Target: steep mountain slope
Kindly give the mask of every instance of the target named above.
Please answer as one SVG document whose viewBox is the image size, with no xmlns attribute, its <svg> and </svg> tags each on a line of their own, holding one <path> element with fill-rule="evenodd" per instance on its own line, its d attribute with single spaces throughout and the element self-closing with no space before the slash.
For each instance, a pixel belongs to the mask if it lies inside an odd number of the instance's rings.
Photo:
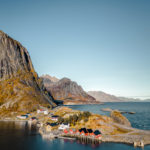
<svg viewBox="0 0 150 150">
<path fill-rule="evenodd" d="M 81 104 L 96 103 L 95 98 L 94 98 L 86 93 L 82 88 L 82 87 L 77 84 L 77 83 L 70 80 L 71 79 L 65 78 L 61 79 L 56 82 L 53 82 L 53 81 L 44 76 L 42 76 L 43 81 L 46 88 L 50 93 L 51 91 L 52 96 L 57 100 L 63 100 L 64 102 L 64 104 Z"/>
<path fill-rule="evenodd" d="M 106 102 L 121 102 L 121 100 L 117 97 L 113 95 L 108 94 L 101 91 L 89 91 L 88 94 L 92 96 L 97 100 L 95 101 Z"/>
<path fill-rule="evenodd" d="M 28 53 L 28 52 L 18 41 L 14 40 L 6 34 L 4 32 L 0 31 L 0 113 L 4 112 L 6 115 L 6 112 L 19 111 L 26 111 L 24 112 L 32 111 L 36 109 L 41 105 L 49 105 L 53 107 L 57 105 L 52 101 L 54 100 L 51 96 L 51 94 L 47 92 L 38 76 L 33 67 L 32 62 Z"/>
</svg>

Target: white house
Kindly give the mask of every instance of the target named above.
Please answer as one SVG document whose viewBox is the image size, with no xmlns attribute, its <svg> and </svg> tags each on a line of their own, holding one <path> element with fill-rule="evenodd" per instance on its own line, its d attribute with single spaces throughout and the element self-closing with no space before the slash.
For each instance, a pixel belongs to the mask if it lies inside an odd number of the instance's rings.
<svg viewBox="0 0 150 150">
<path fill-rule="evenodd" d="M 48 111 L 47 110 L 39 109 L 37 111 L 38 114 L 42 113 L 46 115 L 48 114 Z"/>
<path fill-rule="evenodd" d="M 59 116 L 55 115 L 51 116 L 50 119 L 54 121 L 58 121 Z"/>
<path fill-rule="evenodd" d="M 48 111 L 46 110 L 44 110 L 44 114 L 47 115 L 48 113 Z"/>
<path fill-rule="evenodd" d="M 61 124 L 58 129 L 60 130 L 69 129 L 70 127 L 70 125 L 68 124 L 63 123 L 65 124 Z"/>
<path fill-rule="evenodd" d="M 28 117 L 28 115 L 21 115 L 16 117 L 19 119 L 27 119 Z"/>
<path fill-rule="evenodd" d="M 38 115 L 39 113 L 43 113 L 45 111 L 42 109 L 38 109 L 37 111 Z"/>
</svg>

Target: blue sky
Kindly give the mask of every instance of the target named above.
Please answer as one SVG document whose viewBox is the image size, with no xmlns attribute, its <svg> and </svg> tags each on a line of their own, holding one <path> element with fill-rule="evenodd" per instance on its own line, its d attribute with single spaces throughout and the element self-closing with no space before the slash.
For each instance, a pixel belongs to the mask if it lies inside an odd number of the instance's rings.
<svg viewBox="0 0 150 150">
<path fill-rule="evenodd" d="M 145 97 L 150 96 L 150 0 L 41 0 L 0 0 L 0 29 L 22 43 L 28 50 L 32 59 L 35 69 L 39 75 L 48 74 L 59 78 L 68 77 L 77 82 L 86 90 L 99 90 L 120 96 Z"/>
</svg>

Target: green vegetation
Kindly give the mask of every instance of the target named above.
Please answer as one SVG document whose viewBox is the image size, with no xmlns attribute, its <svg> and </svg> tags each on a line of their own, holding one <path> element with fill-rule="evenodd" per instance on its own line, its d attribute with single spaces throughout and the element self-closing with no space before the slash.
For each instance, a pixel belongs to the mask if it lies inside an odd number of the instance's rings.
<svg viewBox="0 0 150 150">
<path fill-rule="evenodd" d="M 76 125 L 76 123 L 82 121 L 80 120 L 84 120 L 84 122 L 87 122 L 89 117 L 91 116 L 91 113 L 87 111 L 83 112 L 81 112 L 78 114 L 71 115 L 67 118 L 60 117 L 58 118 L 58 122 L 59 124 L 64 123 L 68 123 L 72 125 Z"/>
</svg>

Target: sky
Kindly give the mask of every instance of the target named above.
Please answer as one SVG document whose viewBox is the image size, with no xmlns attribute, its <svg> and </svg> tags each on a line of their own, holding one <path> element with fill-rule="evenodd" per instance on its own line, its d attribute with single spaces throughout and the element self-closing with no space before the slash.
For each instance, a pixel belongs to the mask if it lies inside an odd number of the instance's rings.
<svg viewBox="0 0 150 150">
<path fill-rule="evenodd" d="M 39 75 L 46 74 L 59 78 L 68 77 L 82 86 L 84 90 L 89 91 L 93 90 L 98 91 L 102 91 L 119 96 L 146 98 L 150 97 L 150 0 L 12 0 L 0 0 L 0 30 L 2 30 L 9 35 L 20 42 L 27 48 L 31 57 L 35 70 Z"/>
</svg>

